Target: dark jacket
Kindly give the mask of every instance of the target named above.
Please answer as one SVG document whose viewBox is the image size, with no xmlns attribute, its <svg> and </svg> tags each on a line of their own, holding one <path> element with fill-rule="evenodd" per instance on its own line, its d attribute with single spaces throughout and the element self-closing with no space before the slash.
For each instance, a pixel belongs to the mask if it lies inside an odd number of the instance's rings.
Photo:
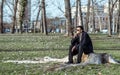
<svg viewBox="0 0 120 75">
<path fill-rule="evenodd" d="M 93 47 L 91 39 L 87 33 L 83 31 L 82 34 L 81 41 L 80 42 L 80 46 L 82 50 L 83 48 L 83 52 L 86 54 L 93 53 Z"/>
<path fill-rule="evenodd" d="M 82 33 L 81 40 L 80 42 L 80 36 L 78 35 L 74 38 L 72 39 L 71 43 L 72 45 L 76 45 L 76 44 L 80 46 L 81 47 L 78 49 L 82 50 L 85 54 L 93 53 L 93 47 L 92 42 L 88 34 L 88 33 L 83 31 Z"/>
</svg>

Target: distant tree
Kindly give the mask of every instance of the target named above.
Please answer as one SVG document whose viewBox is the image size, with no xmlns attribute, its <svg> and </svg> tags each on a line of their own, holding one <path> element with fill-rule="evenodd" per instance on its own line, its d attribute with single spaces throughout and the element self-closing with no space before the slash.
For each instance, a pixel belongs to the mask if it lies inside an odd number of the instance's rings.
<svg viewBox="0 0 120 75">
<path fill-rule="evenodd" d="M 16 21 L 16 14 L 17 10 L 18 0 L 15 0 L 14 11 L 13 20 L 12 33 L 15 33 L 15 29 Z"/>
<path fill-rule="evenodd" d="M 78 4 L 79 6 L 78 0 L 76 0 L 76 9 L 75 20 L 75 28 L 78 24 Z"/>
<path fill-rule="evenodd" d="M 44 33 L 44 29 L 43 22 L 43 12 L 41 12 L 41 16 L 40 25 L 41 32 Z"/>
<path fill-rule="evenodd" d="M 2 0 L 0 4 L 0 14 L 1 12 L 0 17 L 0 33 L 4 33 L 3 24 L 3 11 L 4 1 L 6 0 Z"/>
<path fill-rule="evenodd" d="M 90 4 L 91 0 L 88 0 L 87 10 L 86 21 L 85 27 L 85 31 L 88 32 L 88 26 L 90 13 Z"/>
<path fill-rule="evenodd" d="M 80 25 L 83 26 L 83 19 L 82 19 L 81 0 L 76 0 L 76 14 L 75 17 L 77 18 L 75 20 L 76 21 L 76 25 Z M 79 16 L 79 18 L 78 17 Z M 78 21 L 78 20 L 80 20 Z M 78 22 L 80 22 L 78 23 Z M 79 24 L 79 23 L 81 23 Z"/>
<path fill-rule="evenodd" d="M 81 4 L 81 0 L 78 0 L 79 7 L 78 5 L 79 11 L 80 20 L 81 24 L 79 25 L 83 26 L 83 20 L 82 13 Z"/>
<path fill-rule="evenodd" d="M 23 33 L 23 29 L 22 24 L 23 26 L 23 21 L 25 14 L 25 10 L 27 3 L 28 0 L 19 0 L 20 2 L 20 9 L 19 18 L 20 28 L 20 32 Z"/>
<path fill-rule="evenodd" d="M 109 32 L 108 35 L 111 36 L 112 34 L 112 27 L 111 29 L 112 21 L 112 15 L 111 11 L 112 13 L 111 8 L 111 1 L 109 0 L 109 24 L 108 28 Z"/>
<path fill-rule="evenodd" d="M 120 38 L 120 0 L 119 1 L 119 9 L 118 14 L 119 12 L 118 19 L 118 23 L 119 27 L 118 25 L 119 36 Z"/>
<path fill-rule="evenodd" d="M 38 20 L 40 15 L 41 7 L 40 2 L 39 5 L 37 16 L 36 19 L 36 23 L 34 27 L 34 33 L 36 31 L 35 28 L 36 25 L 37 27 Z"/>
<path fill-rule="evenodd" d="M 67 36 L 71 35 L 69 34 L 73 35 L 73 28 L 71 16 L 71 9 L 70 4 L 70 0 L 64 0 L 65 6 L 65 11 L 66 23 L 66 29 L 67 33 L 66 31 Z"/>
<path fill-rule="evenodd" d="M 108 28 L 109 32 L 108 30 L 108 35 L 111 36 L 112 34 L 112 25 L 113 13 L 114 7 L 118 0 L 110 0 L 108 1 L 109 7 L 109 24 Z"/>
<path fill-rule="evenodd" d="M 95 13 L 94 8 L 95 8 L 94 4 L 95 0 L 92 0 L 92 12 L 93 20 L 93 24 L 92 29 L 93 27 L 93 33 L 95 33 Z"/>
<path fill-rule="evenodd" d="M 57 5 L 54 0 L 52 2 L 52 6 L 53 4 L 56 8 L 57 7 L 58 10 L 64 14 L 65 13 L 63 9 L 62 10 L 62 5 L 64 5 L 60 2 L 62 1 L 55 0 L 57 1 Z"/>
<path fill-rule="evenodd" d="M 42 22 L 43 20 L 44 32 L 47 36 L 48 34 L 47 28 L 46 15 L 46 9 L 45 4 L 45 0 L 42 0 L 42 13 L 43 15 L 42 20 L 43 18 Z"/>
</svg>

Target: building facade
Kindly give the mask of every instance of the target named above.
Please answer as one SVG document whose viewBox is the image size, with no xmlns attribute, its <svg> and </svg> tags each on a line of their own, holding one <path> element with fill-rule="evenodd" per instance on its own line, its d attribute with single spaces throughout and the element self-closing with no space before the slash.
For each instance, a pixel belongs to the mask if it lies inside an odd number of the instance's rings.
<svg viewBox="0 0 120 75">
<path fill-rule="evenodd" d="M 107 29 L 108 25 L 109 25 L 108 12 L 109 12 L 108 9 L 108 5 L 105 4 L 104 6 L 94 5 L 94 9 L 93 11 L 92 8 L 93 6 L 90 6 L 90 10 L 89 21 L 88 25 L 90 33 L 93 29 L 92 30 L 93 27 L 93 13 L 92 13 L 94 10 L 95 15 L 94 13 L 95 23 L 95 30 L 102 31 L 103 29 Z M 83 25 L 85 25 L 86 21 L 87 7 L 88 6 L 81 6 L 82 14 L 83 21 Z M 72 19 L 73 17 L 75 20 L 76 8 L 74 5 L 71 10 L 72 15 Z M 79 25 L 81 24 L 80 16 L 79 15 L 79 11 L 78 13 L 78 19 L 77 23 L 73 23 Z M 117 11 L 119 9 L 117 8 L 113 9 Z"/>
</svg>

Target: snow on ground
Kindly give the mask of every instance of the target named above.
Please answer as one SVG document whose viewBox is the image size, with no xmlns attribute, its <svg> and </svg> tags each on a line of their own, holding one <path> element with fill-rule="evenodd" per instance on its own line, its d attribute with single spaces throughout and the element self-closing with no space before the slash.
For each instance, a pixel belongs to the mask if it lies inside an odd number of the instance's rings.
<svg viewBox="0 0 120 75">
<path fill-rule="evenodd" d="M 61 59 L 56 58 L 52 58 L 48 56 L 43 57 L 45 58 L 38 58 L 34 60 L 7 60 L 2 62 L 6 63 L 10 63 L 9 62 L 21 64 L 24 63 L 32 63 L 30 64 L 42 63 L 55 62 L 62 62 L 63 63 L 68 61 L 68 57 L 67 56 Z"/>
</svg>

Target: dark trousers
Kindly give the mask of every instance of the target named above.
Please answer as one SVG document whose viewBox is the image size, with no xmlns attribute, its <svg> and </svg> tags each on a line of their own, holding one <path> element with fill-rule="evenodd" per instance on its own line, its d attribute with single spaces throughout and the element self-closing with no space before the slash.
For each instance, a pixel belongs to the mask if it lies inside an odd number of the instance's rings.
<svg viewBox="0 0 120 75">
<path fill-rule="evenodd" d="M 81 61 L 81 59 L 83 51 L 80 46 L 81 45 L 76 45 L 76 47 L 72 52 L 72 49 L 74 45 L 70 45 L 69 50 L 69 58 L 68 58 L 70 63 L 73 63 L 73 56 L 78 54 L 77 59 L 77 63 L 80 63 Z"/>
</svg>

